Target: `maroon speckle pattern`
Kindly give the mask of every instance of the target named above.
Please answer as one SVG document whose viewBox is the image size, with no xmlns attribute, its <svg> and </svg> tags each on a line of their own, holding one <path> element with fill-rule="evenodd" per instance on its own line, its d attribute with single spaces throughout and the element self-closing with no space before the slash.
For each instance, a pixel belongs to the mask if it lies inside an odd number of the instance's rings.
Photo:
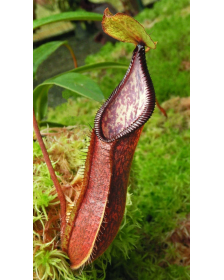
<svg viewBox="0 0 224 280">
<path fill-rule="evenodd" d="M 145 103 L 146 87 L 146 83 L 144 83 L 144 74 L 138 56 L 136 56 L 131 69 L 130 74 L 127 79 L 123 87 L 117 92 L 116 97 L 114 97 L 105 109 L 102 115 L 102 132 L 106 138 L 113 138 L 117 135 L 122 131 L 128 127 L 134 122 L 135 122 L 142 113 L 144 109 Z"/>
<path fill-rule="evenodd" d="M 155 107 L 155 91 L 147 67 L 145 56 L 145 47 L 141 45 L 138 45 L 133 52 L 132 60 L 126 73 L 123 79 L 110 96 L 97 112 L 94 123 L 94 128 L 97 136 L 102 140 L 109 143 L 128 134 L 145 124 L 152 114 Z"/>
</svg>

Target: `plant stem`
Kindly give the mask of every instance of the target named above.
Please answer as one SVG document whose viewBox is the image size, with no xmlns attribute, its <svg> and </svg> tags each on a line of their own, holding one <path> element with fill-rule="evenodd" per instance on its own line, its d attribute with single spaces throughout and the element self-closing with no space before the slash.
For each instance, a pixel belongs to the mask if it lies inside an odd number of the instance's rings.
<svg viewBox="0 0 224 280">
<path fill-rule="evenodd" d="M 65 45 L 70 52 L 71 55 L 73 59 L 74 65 L 75 68 L 79 67 L 78 66 L 76 58 L 74 53 L 71 47 L 67 44 L 65 44 Z"/>
<path fill-rule="evenodd" d="M 159 109 L 166 118 L 168 117 L 164 108 L 161 107 L 157 99 L 156 100 L 156 104 Z"/>
<path fill-rule="evenodd" d="M 33 124 L 34 130 L 36 134 L 37 139 L 39 143 L 47 166 L 52 180 L 56 189 L 57 193 L 60 202 L 60 206 L 61 226 L 61 238 L 63 239 L 65 227 L 66 225 L 66 203 L 64 194 L 59 183 L 52 165 L 48 154 L 42 138 L 40 132 L 37 121 L 36 119 L 34 109 L 33 112 Z"/>
</svg>

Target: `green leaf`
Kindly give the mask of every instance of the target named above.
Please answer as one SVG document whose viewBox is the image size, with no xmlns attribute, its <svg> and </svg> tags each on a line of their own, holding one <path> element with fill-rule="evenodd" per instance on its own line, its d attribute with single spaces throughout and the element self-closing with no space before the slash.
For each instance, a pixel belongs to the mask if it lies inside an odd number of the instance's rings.
<svg viewBox="0 0 224 280">
<path fill-rule="evenodd" d="M 77 73 L 66 73 L 59 76 L 57 76 L 47 80 L 35 88 L 33 94 L 34 105 L 34 109 L 38 122 L 42 120 L 46 116 L 47 110 L 47 97 L 49 89 L 54 85 L 56 85 L 69 90 L 72 92 L 77 93 L 81 95 L 97 101 L 101 102 L 104 98 L 103 94 L 98 85 L 91 79 L 81 74 Z"/>
<path fill-rule="evenodd" d="M 98 70 L 110 68 L 108 69 L 122 69 L 127 70 L 129 65 L 130 64 L 125 64 L 114 62 L 101 62 L 99 63 L 95 63 L 82 66 L 73 69 L 65 72 L 63 74 L 59 74 L 54 77 L 55 78 L 67 73 L 81 73 L 88 72 L 94 70 Z"/>
<path fill-rule="evenodd" d="M 60 123 L 54 122 L 44 121 L 40 121 L 42 122 L 39 122 L 40 127 L 44 126 L 55 127 L 65 127 L 66 125 Z"/>
<path fill-rule="evenodd" d="M 33 94 L 33 105 L 37 121 L 39 122 L 46 116 L 48 104 L 48 93 L 49 89 L 54 85 L 45 85 L 41 84 L 34 89 Z"/>
<path fill-rule="evenodd" d="M 113 69 L 123 69 L 127 70 L 129 65 L 128 64 L 124 64 L 115 62 L 99 62 L 101 63 L 97 63 L 81 66 L 79 67 L 71 70 L 67 72 L 74 72 L 78 73 L 87 72 L 93 70 L 108 69 L 106 68 Z"/>
<path fill-rule="evenodd" d="M 62 90 L 62 97 L 67 100 L 72 97 L 75 101 L 79 96 L 78 94 L 71 91 L 67 89 L 66 88 L 63 92 Z"/>
<path fill-rule="evenodd" d="M 54 41 L 52 42 L 51 42 L 44 44 L 37 48 L 33 51 L 33 75 L 35 78 L 37 69 L 41 63 L 45 60 L 57 49 L 62 45 L 65 44 L 67 44 L 67 41 L 59 42 L 61 41 Z"/>
<path fill-rule="evenodd" d="M 82 11 L 77 11 L 73 12 L 66 12 L 54 15 L 39 19 L 34 20 L 33 23 L 33 29 L 35 29 L 41 26 L 51 23 L 61 21 L 72 21 L 85 20 L 102 21 L 102 15 L 100 14 L 90 12 Z"/>
<path fill-rule="evenodd" d="M 132 43 L 136 45 L 140 44 L 148 47 L 154 49 L 156 48 L 156 42 L 154 42 L 146 32 L 144 28 L 140 23 L 130 16 L 126 14 L 122 13 L 118 13 L 114 15 L 110 12 L 108 8 L 106 8 L 104 12 L 102 23 L 102 27 L 104 32 L 110 36 L 120 41 Z"/>
<path fill-rule="evenodd" d="M 60 76 L 49 79 L 43 83 L 46 84 L 53 84 L 77 93 L 84 96 L 94 100 L 100 102 L 104 99 L 104 96 L 98 85 L 91 79 L 88 77 L 78 73 L 67 73 Z"/>
</svg>

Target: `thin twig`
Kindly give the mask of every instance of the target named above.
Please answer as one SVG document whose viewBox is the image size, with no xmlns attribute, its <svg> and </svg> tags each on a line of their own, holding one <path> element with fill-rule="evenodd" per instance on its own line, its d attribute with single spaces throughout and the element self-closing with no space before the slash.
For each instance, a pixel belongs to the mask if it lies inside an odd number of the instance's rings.
<svg viewBox="0 0 224 280">
<path fill-rule="evenodd" d="M 47 166 L 52 180 L 56 189 L 57 193 L 60 202 L 60 206 L 61 226 L 61 235 L 62 239 L 63 239 L 66 222 L 66 204 L 65 197 L 58 180 L 55 173 L 45 146 L 42 138 L 40 132 L 37 121 L 36 119 L 34 109 L 33 112 L 33 124 L 34 130 L 36 134 L 37 139 L 39 143 Z"/>
<path fill-rule="evenodd" d="M 78 66 L 76 58 L 74 53 L 71 47 L 67 44 L 65 44 L 65 45 L 70 52 L 71 55 L 73 59 L 74 64 L 74 68 L 77 68 Z"/>
<path fill-rule="evenodd" d="M 164 108 L 161 107 L 157 99 L 156 100 L 156 104 L 159 109 L 166 118 L 167 118 L 167 114 Z"/>
</svg>

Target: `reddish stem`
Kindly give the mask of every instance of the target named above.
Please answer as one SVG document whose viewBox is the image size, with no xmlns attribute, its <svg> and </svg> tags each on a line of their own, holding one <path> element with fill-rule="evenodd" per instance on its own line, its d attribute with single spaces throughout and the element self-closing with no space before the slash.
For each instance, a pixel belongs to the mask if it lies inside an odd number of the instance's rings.
<svg viewBox="0 0 224 280">
<path fill-rule="evenodd" d="M 156 104 L 159 109 L 166 118 L 168 117 L 164 108 L 161 107 L 157 99 L 156 100 Z"/>
<path fill-rule="evenodd" d="M 67 44 L 65 44 L 65 45 L 70 52 L 71 55 L 73 59 L 75 69 L 76 68 L 78 67 L 76 58 L 74 53 L 71 47 Z"/>
<path fill-rule="evenodd" d="M 40 132 L 36 119 L 34 109 L 33 111 L 33 122 L 34 130 L 36 134 L 37 139 L 39 143 L 47 166 L 52 180 L 56 189 L 60 203 L 60 207 L 61 225 L 61 236 L 63 239 L 64 233 L 66 222 L 66 203 L 64 194 L 59 183 L 52 165 L 48 154 L 42 138 Z"/>
<path fill-rule="evenodd" d="M 47 221 L 47 224 L 46 222 L 45 226 L 44 232 L 47 232 L 48 231 L 51 224 L 53 224 L 53 222 L 59 219 L 59 216 L 57 215 L 52 217 Z"/>
</svg>

